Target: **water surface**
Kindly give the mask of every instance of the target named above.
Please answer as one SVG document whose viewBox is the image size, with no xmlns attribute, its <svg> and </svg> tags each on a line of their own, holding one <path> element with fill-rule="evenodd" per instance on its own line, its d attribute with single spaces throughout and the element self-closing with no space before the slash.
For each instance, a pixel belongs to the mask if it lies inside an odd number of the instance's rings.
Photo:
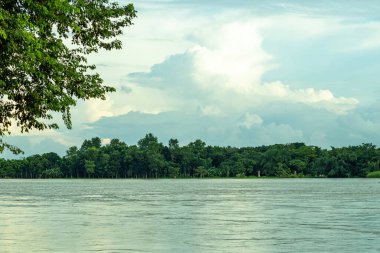
<svg viewBox="0 0 380 253">
<path fill-rule="evenodd" d="M 258 179 L 254 180 L 240 179 L 208 179 L 203 180 L 0 180 L 0 252 L 356 252 L 380 252 L 380 184 L 378 179 Z"/>
</svg>

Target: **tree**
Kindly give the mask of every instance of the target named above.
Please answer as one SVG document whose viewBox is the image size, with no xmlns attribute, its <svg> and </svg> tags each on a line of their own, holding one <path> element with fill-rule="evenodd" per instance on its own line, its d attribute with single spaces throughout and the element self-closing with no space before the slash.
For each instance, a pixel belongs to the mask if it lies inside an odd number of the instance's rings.
<svg viewBox="0 0 380 253">
<path fill-rule="evenodd" d="M 76 176 L 78 179 L 79 175 L 79 165 L 80 163 L 78 153 L 78 149 L 76 146 L 72 146 L 74 147 L 70 147 L 66 152 L 66 154 L 63 158 L 63 162 L 62 162 L 64 173 L 66 176 L 67 177 L 71 177 Z"/>
<path fill-rule="evenodd" d="M 144 160 L 144 164 L 143 168 L 145 173 L 145 177 L 155 177 L 157 178 L 160 174 L 165 166 L 165 161 L 161 151 L 162 151 L 163 147 L 162 143 L 159 143 L 157 137 L 150 133 L 143 138 L 138 141 L 138 145 L 142 153 Z"/>
<path fill-rule="evenodd" d="M 70 107 L 75 106 L 78 99 L 87 100 L 93 98 L 105 99 L 105 93 L 115 91 L 112 87 L 103 85 L 103 81 L 98 74 L 94 72 L 95 66 L 87 64 L 86 55 L 96 52 L 100 49 L 110 50 L 122 48 L 122 42 L 115 38 L 122 33 L 122 28 L 132 25 L 132 19 L 136 17 L 136 12 L 132 4 L 121 6 L 117 3 L 111 3 L 107 0 L 45 0 L 41 1 L 27 0 L 1 0 L 0 5 L 0 147 L 0 152 L 7 148 L 16 153 L 21 151 L 15 147 L 3 142 L 1 138 L 7 134 L 11 134 L 10 129 L 12 124 L 17 125 L 23 133 L 33 129 L 41 130 L 58 128 L 58 124 L 54 122 L 52 112 L 60 113 L 66 126 L 71 129 Z"/>
<path fill-rule="evenodd" d="M 90 160 L 85 160 L 85 169 L 88 176 L 91 177 L 95 172 L 96 166 L 94 161 Z"/>
<path fill-rule="evenodd" d="M 63 177 L 63 174 L 59 168 L 55 167 L 56 168 L 47 169 L 42 172 L 41 175 L 42 178 L 59 178 Z"/>
<path fill-rule="evenodd" d="M 198 177 L 203 178 L 206 174 L 207 176 L 207 171 L 204 166 L 198 166 L 195 170 L 195 175 L 200 176 Z"/>
</svg>

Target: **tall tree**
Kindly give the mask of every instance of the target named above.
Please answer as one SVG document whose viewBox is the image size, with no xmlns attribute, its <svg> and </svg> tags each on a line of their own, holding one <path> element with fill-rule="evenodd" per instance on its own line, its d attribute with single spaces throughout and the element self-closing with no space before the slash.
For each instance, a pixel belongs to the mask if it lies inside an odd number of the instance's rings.
<svg viewBox="0 0 380 253">
<path fill-rule="evenodd" d="M 143 138 L 138 141 L 138 145 L 141 150 L 142 153 L 144 158 L 144 166 L 143 168 L 145 173 L 145 177 L 157 177 L 161 174 L 163 169 L 165 165 L 165 162 L 164 157 L 162 153 L 163 148 L 163 144 L 158 142 L 158 139 L 153 134 L 149 133 Z"/>
<path fill-rule="evenodd" d="M 116 37 L 122 33 L 122 28 L 132 25 L 132 20 L 137 15 L 132 4 L 121 6 L 117 3 L 106 0 L 45 0 L 41 1 L 29 0 L 1 0 L 0 5 L 0 147 L 0 152 L 7 148 L 17 153 L 19 149 L 3 142 L 2 137 L 10 132 L 11 124 L 17 125 L 23 133 L 33 129 L 42 130 L 52 128 L 58 128 L 58 124 L 54 122 L 52 112 L 60 113 L 66 126 L 71 129 L 70 107 L 75 106 L 78 99 L 105 98 L 105 93 L 114 91 L 114 88 L 103 85 L 103 81 L 99 75 L 93 71 L 96 66 L 87 64 L 86 55 L 102 49 L 109 50 L 122 48 L 122 43 Z"/>
</svg>

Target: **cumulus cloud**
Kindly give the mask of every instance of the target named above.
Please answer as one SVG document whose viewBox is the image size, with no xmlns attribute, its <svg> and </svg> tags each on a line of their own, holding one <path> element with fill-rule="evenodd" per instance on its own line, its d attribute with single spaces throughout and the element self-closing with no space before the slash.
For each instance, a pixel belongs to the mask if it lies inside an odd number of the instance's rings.
<svg viewBox="0 0 380 253">
<path fill-rule="evenodd" d="M 263 41 L 262 30 L 264 26 L 262 22 L 248 21 L 227 23 L 213 29 L 206 28 L 207 32 L 197 32 L 192 38 L 199 41 L 199 45 L 192 48 L 183 53 L 172 56 L 163 62 L 153 66 L 150 72 L 144 73 L 134 73 L 128 76 L 135 82 L 158 88 L 186 99 L 192 98 L 198 99 L 201 107 L 210 108 L 210 104 L 223 110 L 232 111 L 250 110 L 259 104 L 271 103 L 279 100 L 285 103 L 300 103 L 306 105 L 325 109 L 338 114 L 344 114 L 355 108 L 359 102 L 356 98 L 337 97 L 329 89 L 317 90 L 313 88 L 299 89 L 292 88 L 290 84 L 285 84 L 279 81 L 266 83 L 262 82 L 262 76 L 276 66 L 271 55 L 263 49 Z"/>
<path fill-rule="evenodd" d="M 262 37 L 259 33 L 259 25 L 252 22 L 236 22 L 229 23 L 215 29 L 215 31 L 209 33 L 208 42 L 205 46 L 201 46 L 193 48 L 195 69 L 194 74 L 195 81 L 206 88 L 228 88 L 233 89 L 239 92 L 244 92 L 249 90 L 256 86 L 260 83 L 262 75 L 271 68 L 271 55 L 266 52 L 262 47 Z"/>
<path fill-rule="evenodd" d="M 150 18 L 139 21 L 136 25 L 140 29 L 128 34 L 133 39 L 126 41 L 128 53 L 123 53 L 122 57 L 111 57 L 113 62 L 119 62 L 116 70 L 120 75 L 122 67 L 129 76 L 118 80 L 121 94 L 110 94 L 111 103 L 90 103 L 81 113 L 87 112 L 87 118 L 91 121 L 135 111 L 150 113 L 157 113 L 173 110 L 198 111 L 204 115 L 220 115 L 237 112 L 251 111 L 261 105 L 280 101 L 318 108 L 341 115 L 347 114 L 359 105 L 359 100 L 349 96 L 343 96 L 327 87 L 328 83 L 321 89 L 316 88 L 314 83 L 304 83 L 302 88 L 294 86 L 292 81 L 283 81 L 281 75 L 277 75 L 275 80 L 263 79 L 275 71 L 284 74 L 290 70 L 277 59 L 276 53 L 266 49 L 273 40 L 277 47 L 284 51 L 288 50 L 282 44 L 292 43 L 296 45 L 293 51 L 300 45 L 295 42 L 306 43 L 317 41 L 323 46 L 327 43 L 320 38 L 334 39 L 342 33 L 341 40 L 347 44 L 347 34 L 351 34 L 355 25 L 362 27 L 364 25 L 345 22 L 344 17 L 301 15 L 303 11 L 295 14 L 292 7 L 291 14 L 275 12 L 268 16 L 255 16 L 242 10 L 233 12 L 226 11 L 206 18 L 200 15 L 195 15 L 191 19 L 183 18 L 195 13 L 188 11 L 180 11 L 169 17 L 163 14 L 166 8 L 149 9 L 149 3 L 144 11 L 149 10 Z M 150 44 L 140 44 L 139 47 L 152 48 L 153 55 L 143 53 L 144 67 L 127 68 L 121 58 L 133 61 L 142 58 L 136 54 L 137 41 Z M 305 64 L 290 66 L 302 78 L 318 66 L 308 65 L 306 56 L 301 55 Z M 353 46 L 368 43 L 358 39 L 350 41 Z M 317 76 L 324 76 L 325 69 L 321 69 Z M 163 25 L 158 33 L 157 22 Z M 373 29 L 366 24 L 368 32 L 372 33 Z M 311 7 L 318 10 L 320 5 Z M 139 66 L 140 60 L 134 65 Z M 196 7 L 190 3 L 191 8 Z M 282 10 L 289 11 L 287 7 Z M 130 71 L 134 69 L 143 71 Z M 345 48 L 337 44 L 341 48 Z"/>
<path fill-rule="evenodd" d="M 274 82 L 262 85 L 261 95 L 276 99 L 276 98 L 281 99 L 288 102 L 295 103 L 303 103 L 303 104 L 319 108 L 323 108 L 329 111 L 339 114 L 345 114 L 349 111 L 355 108 L 359 103 L 359 102 L 356 98 L 335 97 L 330 90 L 315 90 L 314 88 L 300 89 L 293 89 L 289 86 L 284 84 L 280 82 Z"/>
</svg>

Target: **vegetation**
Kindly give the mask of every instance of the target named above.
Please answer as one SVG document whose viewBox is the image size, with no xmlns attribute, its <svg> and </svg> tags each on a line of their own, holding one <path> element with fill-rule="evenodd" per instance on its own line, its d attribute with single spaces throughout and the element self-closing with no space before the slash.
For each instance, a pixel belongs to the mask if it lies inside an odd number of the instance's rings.
<svg viewBox="0 0 380 253">
<path fill-rule="evenodd" d="M 280 144 L 256 147 L 229 147 L 209 146 L 201 140 L 194 141 L 185 146 L 180 146 L 178 140 L 172 138 L 167 145 L 160 143 L 154 135 L 148 134 L 135 145 L 130 146 L 115 138 L 107 145 L 101 145 L 101 139 L 97 137 L 84 141 L 80 148 L 74 146 L 68 149 L 65 156 L 61 157 L 54 153 L 35 155 L 20 160 L 14 159 L 8 160 L 0 159 L 0 177 L 7 178 L 176 178 L 180 177 L 184 178 L 195 177 L 201 178 L 212 177 L 297 177 L 367 177 L 372 177 L 380 174 L 380 150 L 371 144 L 365 144 L 327 150 L 301 143 Z"/>
<path fill-rule="evenodd" d="M 53 121 L 52 112 L 60 113 L 66 126 L 71 128 L 70 107 L 75 106 L 78 99 L 105 98 L 105 93 L 115 91 L 113 87 L 103 86 L 103 81 L 98 74 L 94 72 L 95 66 L 87 64 L 86 55 L 102 49 L 109 50 L 121 48 L 122 44 L 116 37 L 122 33 L 122 28 L 132 24 L 132 20 L 136 15 L 133 5 L 121 6 L 116 3 L 111 3 L 107 0 L 55 0 L 45 1 L 23 0 L 1 0 L 0 5 L 0 147 L 0 152 L 7 148 L 16 153 L 22 152 L 17 148 L 3 142 L 1 138 L 10 132 L 11 125 L 16 125 L 23 133 L 33 129 L 43 130 L 50 128 L 58 128 L 58 124 Z"/>
<path fill-rule="evenodd" d="M 380 171 L 371 171 L 373 172 L 369 172 L 367 175 L 368 178 L 380 178 Z"/>
</svg>

